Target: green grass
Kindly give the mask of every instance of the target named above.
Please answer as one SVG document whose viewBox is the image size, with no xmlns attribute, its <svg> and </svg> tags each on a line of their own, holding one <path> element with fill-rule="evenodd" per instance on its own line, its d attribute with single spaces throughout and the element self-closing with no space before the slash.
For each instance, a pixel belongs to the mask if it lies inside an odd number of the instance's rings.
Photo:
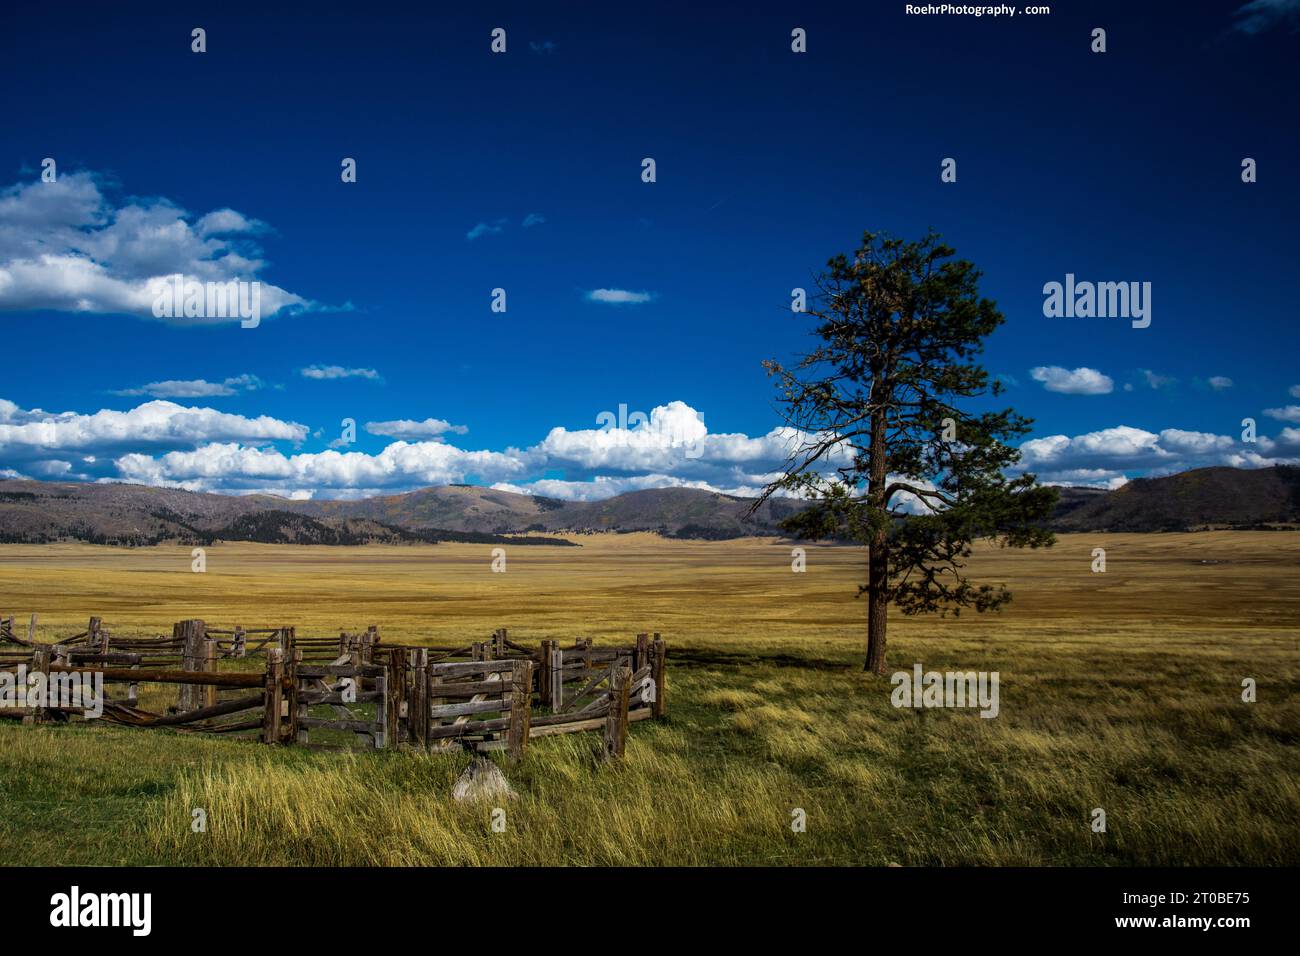
<svg viewBox="0 0 1300 956">
<path fill-rule="evenodd" d="M 669 642 L 669 719 L 633 724 L 623 763 L 598 762 L 599 733 L 533 740 L 522 763 L 505 769 L 520 798 L 507 803 L 507 832 L 492 833 L 489 805 L 458 805 L 448 794 L 468 755 L 311 752 L 174 732 L 95 725 L 28 727 L 0 720 L 0 853 L 7 863 L 155 864 L 473 865 L 593 864 L 1216 865 L 1300 863 L 1300 668 L 1296 631 L 1298 538 L 1265 536 L 1106 538 L 1112 567 L 1131 567 L 1102 581 L 1084 572 L 1091 541 L 1075 538 L 1047 555 L 991 555 L 985 567 L 1017 586 L 1019 608 L 997 618 L 897 620 L 890 646 L 891 669 L 999 670 L 1002 714 L 983 720 L 973 711 L 909 711 L 891 707 L 889 681 L 861 674 L 859 639 L 850 625 L 862 607 L 840 591 L 856 574 L 852 552 L 817 553 L 821 566 L 843 560 L 835 580 L 761 576 L 759 545 L 733 544 L 735 560 L 712 573 L 699 554 L 726 555 L 725 547 L 663 545 L 661 565 L 588 548 L 586 575 L 560 573 L 533 586 L 540 618 L 561 621 L 547 636 L 592 632 L 574 623 L 626 612 L 631 601 L 678 616 L 684 635 L 662 627 Z M 673 646 L 755 653 L 753 662 L 733 665 L 671 663 Z M 269 575 L 258 586 L 283 598 L 283 620 L 296 620 L 288 578 Z M 368 592 L 376 621 L 403 596 Z M 773 654 L 843 666 L 777 666 L 761 658 Z M 1249 675 L 1259 682 L 1259 701 L 1243 704 L 1239 681 Z M 1228 564 L 1201 567 L 1195 549 L 1232 556 Z M 208 832 L 190 832 L 192 809 L 207 810 Z M 1090 831 L 1094 807 L 1107 811 L 1107 833 Z M 807 832 L 790 831 L 794 808 L 807 811 Z M 674 562 L 684 554 L 696 562 L 678 579 Z M 799 605 L 790 589 L 818 595 Z M 640 567 L 640 588 L 622 583 Z M 315 575 L 312 586 L 327 591 L 331 580 Z M 419 639 L 414 627 L 395 639 Z M 737 604 L 719 607 L 738 588 Z"/>
<path fill-rule="evenodd" d="M 1295 864 L 1300 858 L 1297 841 L 1296 706 L 1245 705 L 1230 686 L 1218 687 L 1221 704 L 1193 706 L 1171 678 L 1196 680 L 1202 696 L 1215 692 L 1213 676 L 1173 663 L 1137 679 L 1095 681 L 1082 708 L 1078 683 L 1049 677 L 1021 687 L 1004 679 L 1003 716 L 987 721 L 970 712 L 894 710 L 888 703 L 888 684 L 858 673 L 756 666 L 673 670 L 669 720 L 634 724 L 625 762 L 611 766 L 597 761 L 598 733 L 535 740 L 521 765 L 505 768 L 520 797 L 507 805 L 507 833 L 491 832 L 489 805 L 459 806 L 447 797 L 468 756 L 401 753 L 320 753 L 157 731 L 100 726 L 28 727 L 0 724 L 0 847 L 11 863 L 406 865 L 656 864 Z M 1107 811 L 1108 833 L 1091 833 L 1088 814 L 1098 805 Z M 795 835 L 789 826 L 793 808 L 807 811 L 807 832 Z M 208 832 L 190 832 L 192 809 L 207 810 Z M 931 652 L 936 668 L 951 663 Z"/>
</svg>

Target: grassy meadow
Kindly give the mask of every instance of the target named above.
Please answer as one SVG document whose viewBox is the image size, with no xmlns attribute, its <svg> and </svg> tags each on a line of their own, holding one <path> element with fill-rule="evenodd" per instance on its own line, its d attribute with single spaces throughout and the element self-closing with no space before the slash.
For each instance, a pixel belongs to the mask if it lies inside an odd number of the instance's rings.
<svg viewBox="0 0 1300 956">
<path fill-rule="evenodd" d="M 889 681 L 861 674 L 865 602 L 855 598 L 864 556 L 857 549 L 807 545 L 807 573 L 791 573 L 791 545 L 768 539 L 686 543 L 643 534 L 576 536 L 582 548 L 513 548 L 505 574 L 490 573 L 490 547 L 481 545 L 339 548 L 227 544 L 207 548 L 207 573 L 192 574 L 187 546 L 128 550 L 84 545 L 0 546 L 0 614 L 39 615 L 38 638 L 51 640 L 83 630 L 91 613 L 117 634 L 169 633 L 174 620 L 201 616 L 213 627 L 295 625 L 300 635 L 331 635 L 377 623 L 386 639 L 410 643 L 482 639 L 499 626 L 525 644 L 549 637 L 626 643 L 638 631 L 660 631 L 669 645 L 668 720 L 634 723 L 622 764 L 598 763 L 599 733 L 539 739 L 507 774 L 520 797 L 507 805 L 507 833 L 492 833 L 488 806 L 454 804 L 448 794 L 468 755 L 308 752 L 164 730 L 141 731 L 101 724 L 31 727 L 0 720 L 0 860 L 5 863 L 414 865 L 461 864 L 796 865 L 1297 864 L 1300 853 L 1300 532 L 1218 532 L 1156 535 L 1069 535 L 1045 552 L 980 550 L 970 568 L 976 581 L 1007 582 L 1016 598 L 1003 614 L 891 619 L 889 669 L 1000 671 L 1001 714 L 984 720 L 973 710 L 902 711 L 891 706 Z M 674 647 L 711 650 L 744 657 L 735 663 L 673 663 Z M 1107 573 L 1091 574 L 1091 550 L 1106 548 Z M 207 810 L 208 832 L 191 833 L 191 809 Z M 1258 682 L 1258 702 L 1240 700 L 1245 676 Z M 1089 829 L 1094 807 L 1106 809 L 1107 833 Z M 807 814 L 806 833 L 790 830 L 795 807 Z"/>
</svg>

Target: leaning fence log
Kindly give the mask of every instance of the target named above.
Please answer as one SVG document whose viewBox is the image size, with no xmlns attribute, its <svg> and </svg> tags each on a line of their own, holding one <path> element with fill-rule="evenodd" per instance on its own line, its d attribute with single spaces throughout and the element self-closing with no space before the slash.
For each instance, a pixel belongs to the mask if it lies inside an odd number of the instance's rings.
<svg viewBox="0 0 1300 956">
<path fill-rule="evenodd" d="M 570 707 L 580 699 L 586 696 L 594 690 L 599 684 L 610 680 L 612 672 L 617 665 L 612 665 L 611 668 L 601 672 L 594 677 L 575 694 L 570 697 L 567 703 L 562 706 L 559 710 L 563 711 Z"/>
<path fill-rule="evenodd" d="M 222 702 L 200 710 L 166 715 L 159 715 L 147 720 L 131 721 L 133 726 L 154 727 L 178 726 L 228 715 L 255 708 L 264 708 L 264 695 L 259 693 L 253 696 Z M 113 719 L 106 710 L 105 718 Z"/>
<path fill-rule="evenodd" d="M 197 681 L 215 687 L 257 687 L 264 683 L 264 675 L 253 672 L 218 672 L 199 674 L 179 670 L 116 668 L 92 668 L 51 664 L 49 668 L 51 673 L 68 673 L 101 674 L 105 681 L 184 684 Z"/>
</svg>

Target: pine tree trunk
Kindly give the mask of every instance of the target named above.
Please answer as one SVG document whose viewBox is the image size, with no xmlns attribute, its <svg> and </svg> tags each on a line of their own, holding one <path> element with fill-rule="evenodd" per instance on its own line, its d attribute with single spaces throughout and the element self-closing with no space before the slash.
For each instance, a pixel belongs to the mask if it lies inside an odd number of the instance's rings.
<svg viewBox="0 0 1300 956">
<path fill-rule="evenodd" d="M 887 576 L 887 556 L 885 546 L 885 534 L 883 530 L 874 537 L 870 549 L 868 575 L 868 601 L 867 654 L 864 670 L 879 675 L 884 675 L 886 671 L 885 661 L 888 601 L 886 592 Z"/>
<path fill-rule="evenodd" d="M 869 465 L 869 506 L 880 523 L 873 533 L 869 546 L 867 655 L 864 670 L 879 675 L 885 674 L 886 666 L 885 659 L 888 603 L 888 516 L 886 509 L 885 489 L 888 476 L 888 464 L 886 451 L 887 431 L 886 412 L 882 401 L 878 401 L 872 413 L 872 434 Z M 888 395 L 888 388 L 881 383 L 880 392 Z M 878 374 L 875 379 L 880 382 Z"/>
</svg>

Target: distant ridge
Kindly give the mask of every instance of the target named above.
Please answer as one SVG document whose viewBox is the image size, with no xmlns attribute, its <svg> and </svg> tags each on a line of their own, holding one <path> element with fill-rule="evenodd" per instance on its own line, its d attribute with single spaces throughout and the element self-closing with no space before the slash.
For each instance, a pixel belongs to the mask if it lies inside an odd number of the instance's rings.
<svg viewBox="0 0 1300 956">
<path fill-rule="evenodd" d="M 409 528 L 434 528 L 495 533 L 556 532 L 650 531 L 673 537 L 733 538 L 746 535 L 779 533 L 778 522 L 799 508 L 798 502 L 781 499 L 766 502 L 752 519 L 745 516 L 753 500 L 698 489 L 674 488 L 634 491 L 596 502 L 569 502 L 467 485 L 451 485 L 355 501 L 320 501 L 292 502 L 294 507 L 312 515 L 327 517 L 361 517 Z"/>
<path fill-rule="evenodd" d="M 455 541 L 525 541 L 531 544 L 566 544 L 550 534 L 649 531 L 670 537 L 708 539 L 780 534 L 779 522 L 801 506 L 791 499 L 769 499 L 749 518 L 751 500 L 699 489 L 673 488 L 634 491 L 596 502 L 571 502 L 465 485 L 438 486 L 401 494 L 346 501 L 299 501 L 264 495 L 230 496 L 124 484 L 87 484 L 0 480 L 0 541 L 37 543 L 70 539 L 109 544 L 146 545 L 170 540 L 204 542 L 224 540 L 337 545 L 349 544 Z M 1300 467 L 1279 466 L 1265 469 L 1204 468 L 1165 477 L 1134 480 L 1114 491 L 1064 487 L 1051 526 L 1060 531 L 1160 532 L 1220 528 L 1262 528 L 1300 525 Z"/>
<path fill-rule="evenodd" d="M 1087 530 L 1155 532 L 1228 528 L 1256 528 L 1300 524 L 1300 466 L 1277 466 L 1263 469 L 1241 469 L 1213 467 L 1192 470 L 1165 477 L 1137 479 L 1058 516 L 1053 525 L 1060 531 Z"/>
<path fill-rule="evenodd" d="M 170 541 L 205 544 L 217 541 L 247 541 L 278 544 L 354 545 L 377 543 L 437 543 L 443 541 L 572 546 L 572 541 L 546 536 L 521 537 L 466 529 L 441 529 L 430 527 L 405 527 L 349 514 L 313 516 L 298 506 L 302 503 L 270 496 L 229 496 L 125 484 L 82 484 L 0 480 L 0 543 L 38 543 L 77 540 L 100 544 L 140 546 Z"/>
</svg>

